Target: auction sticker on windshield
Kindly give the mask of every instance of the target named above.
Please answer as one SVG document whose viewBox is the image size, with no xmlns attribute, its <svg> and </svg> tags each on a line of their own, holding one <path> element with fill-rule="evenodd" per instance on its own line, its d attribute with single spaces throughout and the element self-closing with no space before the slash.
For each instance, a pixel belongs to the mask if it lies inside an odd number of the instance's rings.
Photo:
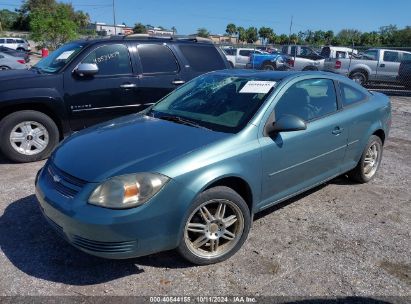
<svg viewBox="0 0 411 304">
<path fill-rule="evenodd" d="M 269 92 L 270 90 L 276 83 L 275 81 L 248 81 L 244 86 L 239 92 L 240 93 L 255 93 L 259 94 L 261 93 L 265 94 Z"/>
</svg>

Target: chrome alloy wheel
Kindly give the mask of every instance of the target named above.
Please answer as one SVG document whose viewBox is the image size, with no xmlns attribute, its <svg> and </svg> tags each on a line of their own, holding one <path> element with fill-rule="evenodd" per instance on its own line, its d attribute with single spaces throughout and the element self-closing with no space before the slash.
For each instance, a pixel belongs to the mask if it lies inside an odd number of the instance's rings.
<svg viewBox="0 0 411 304">
<path fill-rule="evenodd" d="M 190 216 L 185 227 L 184 236 L 185 243 L 190 251 L 195 255 L 202 258 L 217 258 L 227 253 L 233 249 L 240 239 L 244 230 L 244 217 L 239 207 L 231 201 L 223 199 L 214 199 L 206 202 L 199 206 Z"/>
<path fill-rule="evenodd" d="M 37 154 L 41 152 L 48 146 L 49 142 L 49 134 L 46 128 L 41 124 L 37 122 L 33 121 L 25 121 L 16 125 L 12 130 L 10 134 L 10 142 L 13 149 L 22 154 L 27 155 L 33 155 Z"/>
<path fill-rule="evenodd" d="M 368 178 L 372 177 L 376 172 L 378 168 L 380 156 L 380 146 L 376 143 L 374 142 L 368 149 L 363 162 L 363 169 L 364 175 Z"/>
</svg>

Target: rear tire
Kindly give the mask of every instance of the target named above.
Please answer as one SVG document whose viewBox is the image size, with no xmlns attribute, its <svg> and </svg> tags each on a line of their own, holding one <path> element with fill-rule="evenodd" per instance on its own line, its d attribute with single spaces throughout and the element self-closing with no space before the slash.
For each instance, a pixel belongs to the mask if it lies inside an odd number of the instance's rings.
<svg viewBox="0 0 411 304">
<path fill-rule="evenodd" d="M 24 110 L 9 114 L 0 121 L 0 151 L 9 159 L 15 162 L 31 162 L 41 160 L 48 157 L 59 141 L 59 131 L 53 120 L 45 114 L 37 111 L 29 110 Z"/>
<path fill-rule="evenodd" d="M 180 255 L 193 264 L 202 265 L 217 263 L 226 260 L 239 250 L 247 238 L 251 223 L 250 211 L 244 199 L 236 192 L 230 188 L 223 186 L 218 186 L 204 191 L 198 196 L 190 207 L 184 221 L 184 228 L 178 249 Z"/>
<path fill-rule="evenodd" d="M 11 68 L 7 66 L 0 66 L 0 70 L 10 70 Z"/>
<path fill-rule="evenodd" d="M 379 168 L 381 162 L 383 151 L 383 147 L 381 139 L 377 135 L 372 135 L 369 140 L 363 152 L 360 160 L 357 165 L 352 171 L 348 172 L 348 176 L 350 179 L 359 183 L 366 183 L 373 179 Z"/>
<path fill-rule="evenodd" d="M 275 64 L 271 63 L 264 63 L 262 67 L 263 70 L 276 70 L 276 68 Z"/>
<path fill-rule="evenodd" d="M 360 71 L 354 71 L 356 72 L 352 72 L 349 76 L 349 78 L 356 82 L 362 86 L 364 86 L 367 82 L 368 80 L 367 76 L 364 72 Z"/>
</svg>

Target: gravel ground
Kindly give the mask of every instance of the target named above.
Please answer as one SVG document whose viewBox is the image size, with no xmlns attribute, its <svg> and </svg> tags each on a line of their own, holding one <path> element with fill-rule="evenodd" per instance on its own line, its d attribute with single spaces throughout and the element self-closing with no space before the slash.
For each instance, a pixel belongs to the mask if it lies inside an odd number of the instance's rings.
<svg viewBox="0 0 411 304">
<path fill-rule="evenodd" d="M 385 153 L 379 174 L 371 183 L 363 185 L 354 184 L 343 178 L 336 179 L 307 193 L 272 208 L 257 216 L 246 244 L 236 255 L 227 261 L 216 265 L 193 268 L 172 251 L 140 258 L 120 261 L 99 259 L 83 253 L 72 247 L 54 233 L 42 217 L 33 192 L 34 175 L 44 162 L 25 164 L 11 164 L 0 158 L 0 295 L 144 295 L 148 296 L 169 295 L 270 295 L 316 297 L 356 296 L 363 297 L 390 296 L 411 296 L 411 193 L 410 189 L 411 147 L 411 97 L 392 97 L 393 111 L 393 128 L 385 147 Z"/>
</svg>

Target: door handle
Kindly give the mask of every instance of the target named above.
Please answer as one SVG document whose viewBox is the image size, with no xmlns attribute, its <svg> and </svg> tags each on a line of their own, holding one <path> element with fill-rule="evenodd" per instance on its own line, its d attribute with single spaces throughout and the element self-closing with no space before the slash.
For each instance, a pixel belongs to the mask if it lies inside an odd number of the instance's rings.
<svg viewBox="0 0 411 304">
<path fill-rule="evenodd" d="M 137 87 L 137 85 L 132 83 L 127 83 L 120 85 L 121 88 L 130 89 L 128 88 L 133 88 Z"/>
<path fill-rule="evenodd" d="M 385 67 L 385 64 L 380 64 L 380 67 Z"/>
<path fill-rule="evenodd" d="M 343 129 L 344 128 L 336 127 L 335 127 L 332 132 L 333 135 L 338 135 L 342 133 Z"/>
<path fill-rule="evenodd" d="M 181 85 L 185 83 L 185 81 L 183 80 L 176 80 L 172 81 L 172 84 L 177 85 Z"/>
</svg>

